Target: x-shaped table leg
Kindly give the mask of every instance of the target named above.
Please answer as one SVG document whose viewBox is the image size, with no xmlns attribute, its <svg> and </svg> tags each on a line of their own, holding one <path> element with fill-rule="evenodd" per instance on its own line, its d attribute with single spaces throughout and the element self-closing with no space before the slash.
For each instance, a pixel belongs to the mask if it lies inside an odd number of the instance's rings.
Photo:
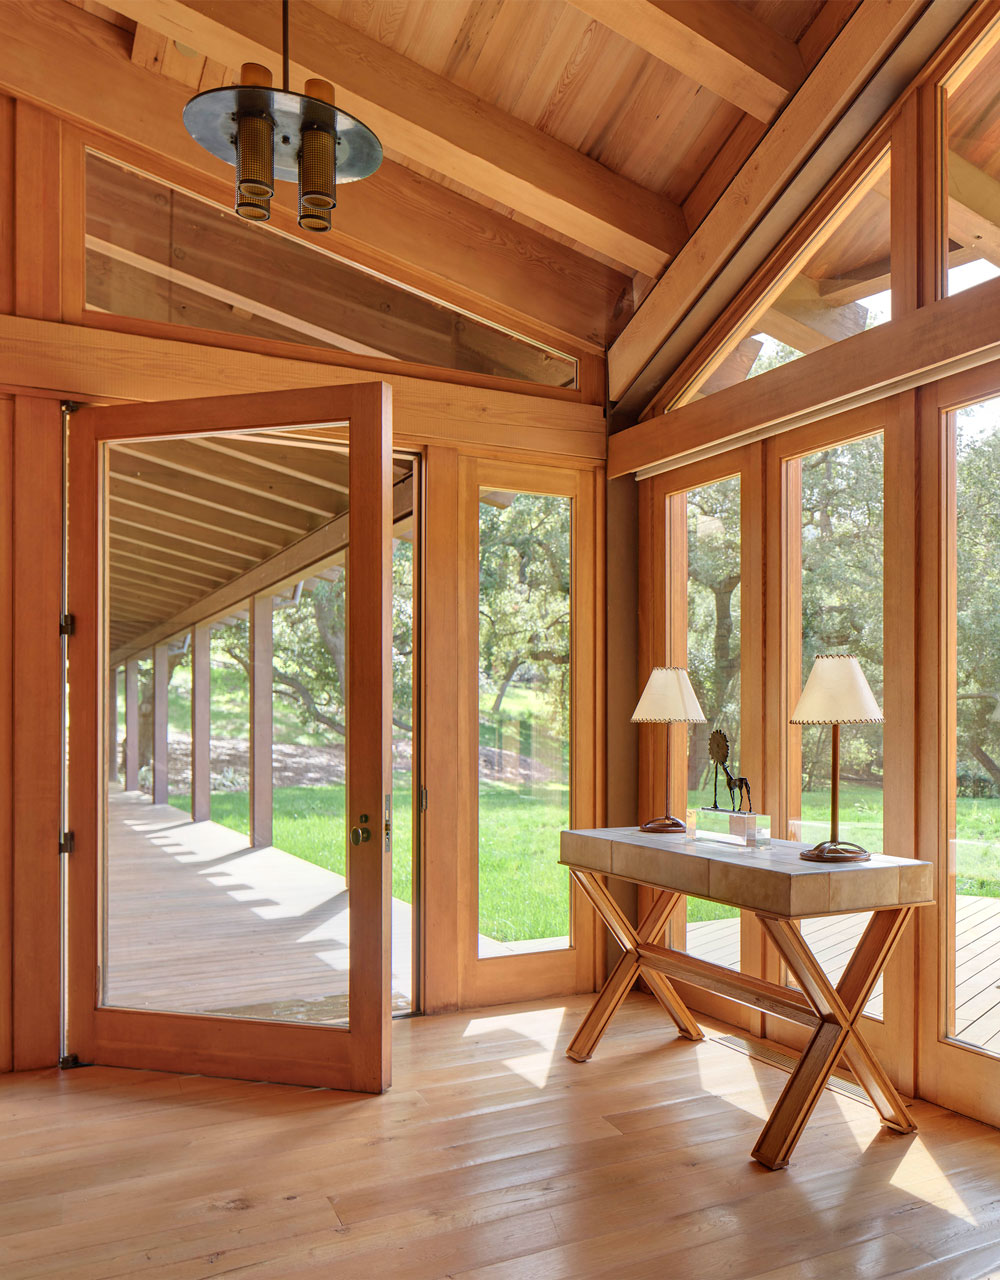
<svg viewBox="0 0 1000 1280">
<path fill-rule="evenodd" d="M 915 1126 L 903 1102 L 861 1034 L 859 1024 L 862 1012 L 887 960 L 914 910 L 910 906 L 875 911 L 839 982 L 834 988 L 794 922 L 785 918 L 758 916 L 821 1021 L 792 1073 L 753 1150 L 754 1158 L 773 1170 L 786 1166 L 808 1118 L 842 1055 L 878 1111 L 884 1124 L 900 1133 L 914 1132 Z"/>
<path fill-rule="evenodd" d="M 609 1022 L 623 1001 L 640 973 L 639 945 L 650 943 L 658 936 L 681 895 L 670 891 L 661 892 L 637 929 L 629 922 L 597 873 L 571 869 L 570 874 L 590 900 L 624 952 L 611 973 L 566 1051 L 568 1056 L 577 1061 L 585 1061 L 591 1057 Z M 665 976 L 647 969 L 643 975 L 654 994 L 686 1038 L 700 1040 L 703 1034 L 674 987 Z"/>
</svg>

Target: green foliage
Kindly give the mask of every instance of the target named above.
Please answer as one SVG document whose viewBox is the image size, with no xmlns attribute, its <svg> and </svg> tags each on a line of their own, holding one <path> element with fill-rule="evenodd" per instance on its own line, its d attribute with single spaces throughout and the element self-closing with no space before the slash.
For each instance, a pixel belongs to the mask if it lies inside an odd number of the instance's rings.
<svg viewBox="0 0 1000 1280">
<path fill-rule="evenodd" d="M 568 735 L 570 664 L 570 602 L 571 580 L 570 539 L 570 501 L 565 497 L 525 494 L 504 495 L 504 505 L 483 501 L 480 505 L 480 576 L 479 633 L 481 693 L 492 694 L 492 714 L 500 713 L 507 690 L 514 681 L 535 686 L 541 694 L 554 733 Z"/>
</svg>

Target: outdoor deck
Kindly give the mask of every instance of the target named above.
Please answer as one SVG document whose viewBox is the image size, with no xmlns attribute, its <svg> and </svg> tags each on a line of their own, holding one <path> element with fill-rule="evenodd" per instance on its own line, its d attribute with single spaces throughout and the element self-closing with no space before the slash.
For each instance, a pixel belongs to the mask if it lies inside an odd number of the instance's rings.
<svg viewBox="0 0 1000 1280">
<path fill-rule="evenodd" d="M 1000 1054 L 1000 899 L 959 895 L 957 906 L 956 991 L 956 1038 Z M 804 920 L 801 929 L 827 972 L 835 980 L 839 978 L 868 919 L 865 913 Z M 739 962 L 739 923 L 738 919 L 688 923 L 687 930 L 688 951 L 700 958 L 735 968 Z M 865 1010 L 872 1016 L 882 1017 L 882 987 L 881 980 Z"/>
<path fill-rule="evenodd" d="M 107 1002 L 119 1006 L 338 1023 L 347 1017 L 348 941 L 348 897 L 344 878 L 274 847 L 249 849 L 245 837 L 213 822 L 192 823 L 181 810 L 153 804 L 142 793 L 116 791 L 109 802 L 110 837 Z M 1000 1053 L 1000 899 L 960 896 L 958 910 L 957 1027 L 961 1039 Z M 829 974 L 838 978 L 868 917 L 854 914 L 803 921 L 803 931 Z M 394 1009 L 407 1011 L 412 999 L 412 918 L 409 904 L 393 899 L 392 989 Z M 688 949 L 700 958 L 736 967 L 739 959 L 738 919 L 689 923 Z M 549 947 L 565 940 L 503 945 L 481 936 L 480 955 Z M 881 983 L 867 1006 L 870 1015 L 882 1016 Z"/>
</svg>

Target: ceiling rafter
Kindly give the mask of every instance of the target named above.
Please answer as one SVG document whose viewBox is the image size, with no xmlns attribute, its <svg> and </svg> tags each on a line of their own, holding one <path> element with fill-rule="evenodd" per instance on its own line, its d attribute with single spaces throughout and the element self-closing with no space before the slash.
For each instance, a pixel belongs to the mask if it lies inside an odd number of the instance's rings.
<svg viewBox="0 0 1000 1280">
<path fill-rule="evenodd" d="M 364 186 L 364 200 L 344 199 L 321 249 L 432 298 L 561 349 L 599 352 L 631 311 L 629 275 L 388 160 Z M 131 35 L 59 0 L 34 0 L 30 3 L 0 2 L 0 88 L 119 140 L 110 150 L 126 152 L 130 163 L 205 198 L 228 205 L 232 197 L 232 169 L 205 153 L 185 132 L 180 115 L 190 93 L 181 85 L 130 61 Z M 292 201 L 272 201 L 274 229 L 301 239 Z"/>
<path fill-rule="evenodd" d="M 176 459 L 143 452 L 140 448 L 130 445 L 116 447 L 112 465 L 112 486 L 123 483 L 139 486 L 151 492 L 174 495 L 182 485 L 177 475 L 184 475 L 183 487 L 185 500 L 201 509 L 234 517 L 268 531 L 279 531 L 277 537 L 288 533 L 299 534 L 307 531 L 314 521 L 291 502 L 273 499 L 263 494 L 254 494 L 244 486 L 219 477 L 211 478 Z M 138 460 L 140 468 L 129 467 L 129 459 Z M 322 518 L 324 513 L 312 511 L 310 516 Z"/>
<path fill-rule="evenodd" d="M 287 508 L 323 519 L 328 518 L 340 504 L 331 498 L 328 490 L 305 479 L 293 482 L 270 471 L 257 460 L 232 456 L 225 467 L 195 440 L 172 441 L 170 448 L 150 442 L 117 446 L 113 456 L 138 458 L 193 478 L 200 485 L 224 487 L 246 495 L 262 506 L 256 509 L 247 507 L 244 500 L 236 509 L 263 520 L 263 512 L 270 507 L 279 520 L 283 518 L 280 508 Z M 187 484 L 187 492 L 200 492 Z M 205 496 L 211 496 L 212 490 L 206 487 Z M 116 469 L 127 475 L 121 466 Z"/>
<path fill-rule="evenodd" d="M 806 69 L 797 47 L 735 4 L 712 5 L 664 0 L 569 0 L 576 8 L 763 123 L 770 123 L 802 82 Z"/>
<path fill-rule="evenodd" d="M 188 557 L 200 562 L 204 562 L 206 550 L 223 559 L 212 562 L 227 570 L 237 568 L 240 562 L 249 563 L 256 558 L 248 551 L 231 546 L 225 547 L 186 534 L 170 527 L 159 513 L 147 512 L 144 521 L 137 512 L 144 510 L 141 503 L 134 509 L 119 503 L 111 513 L 110 520 L 113 529 L 117 526 L 130 540 L 140 545 L 170 548 L 175 555 Z M 198 552 L 186 552 L 184 547 L 198 547 Z M 141 536 L 136 535 L 135 530 L 142 531 Z"/>
<path fill-rule="evenodd" d="M 199 516 L 191 515 L 186 504 L 177 501 L 173 491 L 167 486 L 159 486 L 132 479 L 113 479 L 111 486 L 112 499 L 149 513 L 147 527 L 156 527 L 156 518 L 165 516 L 168 521 L 168 528 L 177 524 L 212 533 L 229 533 L 252 553 L 251 558 L 261 558 L 279 548 L 281 544 L 270 531 L 264 532 L 250 521 L 237 519 L 233 513 L 220 511 L 212 502 L 199 506 Z M 149 496 L 154 493 L 159 494 L 155 508 L 148 510 L 154 500 Z M 219 521 L 212 521 L 209 513 L 218 511 Z"/>
<path fill-rule="evenodd" d="M 391 50 L 304 0 L 295 6 L 293 51 L 308 50 L 307 61 L 291 60 L 294 78 L 322 77 L 335 85 L 338 105 L 364 120 L 382 139 L 388 155 L 416 163 L 525 214 L 561 234 L 588 245 L 619 264 L 656 276 L 687 239 L 685 216 L 673 202 L 630 181 L 571 148 Z M 119 11 L 219 60 L 273 63 L 280 54 L 280 24 L 275 24 L 273 6 L 253 0 L 236 5 L 205 0 L 115 0 Z"/>
<path fill-rule="evenodd" d="M 619 402 L 618 415 L 625 422 L 647 405 L 673 366 L 680 363 L 677 353 L 706 331 L 725 297 L 732 296 L 764 258 L 778 235 L 787 231 L 882 116 L 970 5 L 960 0 L 953 6 L 925 6 L 921 0 L 902 0 L 892 5 L 864 0 L 819 63 L 646 299 L 640 310 L 609 350 L 609 383 L 611 399 Z"/>
</svg>

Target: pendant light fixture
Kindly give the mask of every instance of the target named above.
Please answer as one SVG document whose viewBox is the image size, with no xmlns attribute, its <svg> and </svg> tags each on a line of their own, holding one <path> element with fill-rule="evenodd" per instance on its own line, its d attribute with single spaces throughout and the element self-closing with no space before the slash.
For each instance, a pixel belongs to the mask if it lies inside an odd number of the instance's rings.
<svg viewBox="0 0 1000 1280">
<path fill-rule="evenodd" d="M 298 181 L 298 224 L 307 231 L 322 232 L 331 229 L 331 212 L 336 206 L 336 184 L 363 179 L 376 171 L 382 160 L 382 146 L 374 133 L 354 117 L 335 108 L 333 86 L 322 79 L 307 79 L 303 95 L 289 92 L 288 0 L 282 0 L 283 89 L 273 89 L 271 71 L 256 63 L 243 64 L 240 84 L 207 91 L 192 98 L 184 108 L 183 121 L 192 137 L 215 156 L 236 168 L 235 212 L 245 220 L 268 221 L 275 180 Z"/>
</svg>

